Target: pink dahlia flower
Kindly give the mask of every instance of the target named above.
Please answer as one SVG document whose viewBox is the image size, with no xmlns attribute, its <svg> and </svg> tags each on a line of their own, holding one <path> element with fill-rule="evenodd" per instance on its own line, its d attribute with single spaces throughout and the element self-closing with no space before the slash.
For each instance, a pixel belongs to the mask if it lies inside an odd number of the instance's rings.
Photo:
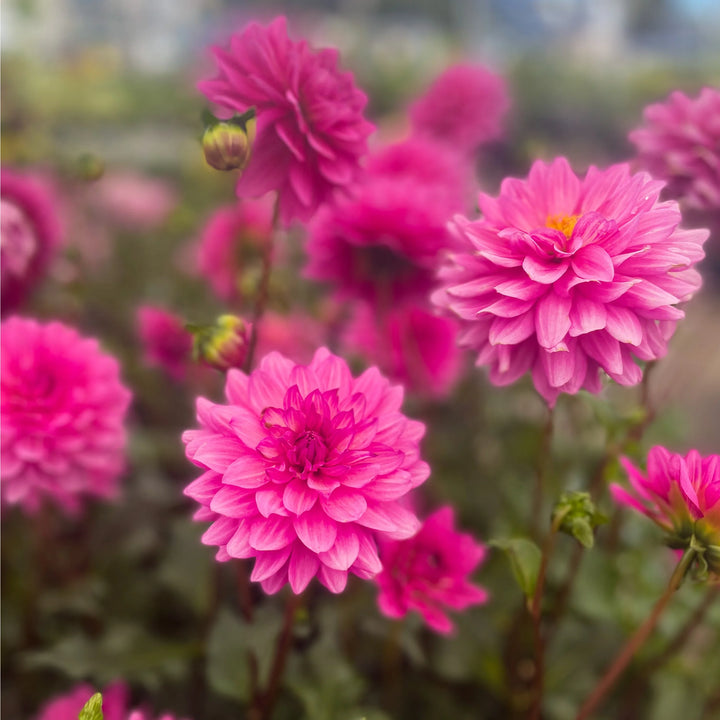
<svg viewBox="0 0 720 720">
<path fill-rule="evenodd" d="M 151 366 L 159 367 L 175 380 L 180 381 L 185 377 L 190 359 L 192 348 L 192 336 L 186 328 L 183 320 L 178 316 L 159 306 L 145 305 L 138 308 L 136 319 L 137 331 L 143 346 L 145 362 Z"/>
<path fill-rule="evenodd" d="M 437 78 L 425 94 L 412 105 L 410 113 L 413 128 L 416 133 L 430 136 L 448 143 L 464 152 L 472 152 L 481 144 L 500 136 L 502 131 L 501 122 L 510 105 L 507 89 L 503 78 L 478 65 L 459 64 L 450 67 Z"/>
<path fill-rule="evenodd" d="M 35 720 L 77 720 L 80 712 L 95 692 L 89 684 L 80 684 L 67 693 L 51 700 L 44 705 L 36 716 Z M 144 710 L 128 708 L 129 693 L 124 683 L 117 681 L 102 691 L 102 707 L 104 720 L 153 720 L 154 715 Z M 169 714 L 162 714 L 156 720 L 174 720 L 174 716 Z"/>
<path fill-rule="evenodd" d="M 235 301 L 241 294 L 239 284 L 242 272 L 251 264 L 260 260 L 265 246 L 270 240 L 273 232 L 272 205 L 267 197 L 257 201 L 247 200 L 217 209 L 205 225 L 197 250 L 197 263 L 201 275 L 205 277 L 218 297 L 227 302 Z"/>
<path fill-rule="evenodd" d="M 3 168 L 0 177 L 0 269 L 1 301 L 3 314 L 16 309 L 44 274 L 60 240 L 61 230 L 56 202 L 49 189 L 40 179 Z"/>
<path fill-rule="evenodd" d="M 703 258 L 702 244 L 707 237 L 707 230 L 679 230 L 680 214 L 676 202 L 658 202 L 662 184 L 643 172 L 631 176 L 627 165 L 615 165 L 603 171 L 591 166 L 583 180 L 577 179 L 564 157 L 549 163 L 535 162 L 527 180 L 505 179 L 497 200 L 481 193 L 479 200 L 482 218 L 474 222 L 458 217 L 454 225 L 467 250 L 452 255 L 451 262 L 440 271 L 443 287 L 432 296 L 435 303 L 460 317 L 465 327 L 458 342 L 478 351 L 477 365 L 490 365 L 490 380 L 497 385 L 508 385 L 530 370 L 537 391 L 553 406 L 559 393 L 575 393 L 582 388 L 597 393 L 600 389 L 599 368 L 623 386 L 638 384 L 643 374 L 635 359 L 650 361 L 663 356 L 678 319 L 685 315 L 676 305 L 690 299 L 700 286 L 700 276 L 692 266 Z"/>
<path fill-rule="evenodd" d="M 703 553 L 705 561 L 712 572 L 720 576 L 720 455 L 701 456 L 696 450 L 692 450 L 685 456 L 673 453 L 660 446 L 655 446 L 648 453 L 647 471 L 645 475 L 626 458 L 621 458 L 621 464 L 629 476 L 631 492 L 616 484 L 611 485 L 611 492 L 616 501 L 637 510 L 647 516 L 669 534 L 669 545 L 677 549 L 685 549 L 692 546 Z"/>
<path fill-rule="evenodd" d="M 263 315 L 257 330 L 257 345 L 255 357 L 261 357 L 275 350 L 295 362 L 303 364 L 310 362 L 317 348 L 325 342 L 327 333 L 324 324 L 312 316 L 296 310 L 286 315 L 271 311 L 267 311 Z"/>
<path fill-rule="evenodd" d="M 278 17 L 267 28 L 253 22 L 242 32 L 232 37 L 229 51 L 212 48 L 219 70 L 217 78 L 200 82 L 199 88 L 208 98 L 228 112 L 243 112 L 254 106 L 257 114 L 257 132 L 248 164 L 240 176 L 237 187 L 238 197 L 256 197 L 273 190 L 278 190 L 280 216 L 285 225 L 295 218 L 306 222 L 320 205 L 331 199 L 336 190 L 349 184 L 359 172 L 359 161 L 366 152 L 368 136 L 374 128 L 362 115 L 367 98 L 355 85 L 352 74 L 338 70 L 338 52 L 333 49 L 313 50 L 306 41 L 294 42 L 288 38 L 285 17 Z"/>
<path fill-rule="evenodd" d="M 59 322 L 42 324 L 30 319 L 11 317 L 2 323 L 1 399 L 2 456 L 0 462 L 2 501 L 11 505 L 18 504 L 28 513 L 36 512 L 44 499 L 51 499 L 72 515 L 80 509 L 82 496 L 111 497 L 115 495 L 119 478 L 125 467 L 126 434 L 123 425 L 131 394 L 120 380 L 118 360 L 101 351 L 96 340 L 80 336 L 76 330 Z"/>
<path fill-rule="evenodd" d="M 442 397 L 448 394 L 459 378 L 462 368 L 461 353 L 456 343 L 458 329 L 457 322 L 451 318 L 439 317 L 424 309 L 413 305 L 402 305 L 379 317 L 370 306 L 358 302 L 354 308 L 354 314 L 343 339 L 346 347 L 375 364 L 392 379 L 401 382 L 409 391 L 425 396 Z"/>
<path fill-rule="evenodd" d="M 296 365 L 278 353 L 270 353 L 249 376 L 235 369 L 228 372 L 226 389 L 229 405 L 216 405 L 202 398 L 198 400 L 198 417 L 202 429 L 187 431 L 183 437 L 188 458 L 205 471 L 184 492 L 202 505 L 195 519 L 214 521 L 203 537 L 204 544 L 219 546 L 217 560 L 255 557 L 251 580 L 260 582 L 265 592 L 275 593 L 288 581 L 294 593 L 302 592 L 314 576 L 334 594 L 344 590 L 349 572 L 368 579 L 381 569 L 374 537 L 408 538 L 420 527 L 417 518 L 400 500 L 429 476 L 429 467 L 419 457 L 419 442 L 425 426 L 401 414 L 402 387 L 394 387 L 373 367 L 355 380 L 343 360 L 321 347 L 308 365 Z"/>
<path fill-rule="evenodd" d="M 463 610 L 472 605 L 485 603 L 489 594 L 482 588 L 469 582 L 467 578 L 483 560 L 487 549 L 469 534 L 457 532 L 454 527 L 454 511 L 447 505 L 429 516 L 418 533 L 410 539 L 399 541 L 385 541 L 381 543 L 381 558 L 384 570 L 375 577 L 379 588 L 378 605 L 387 617 L 402 618 L 411 610 L 418 611 L 430 628 L 443 635 L 451 632 L 455 628 L 443 609 Z"/>
<path fill-rule="evenodd" d="M 645 125 L 630 133 L 629 138 L 637 146 L 640 162 L 650 173 L 668 182 L 667 191 L 670 196 L 687 202 L 688 206 L 704 210 L 720 211 L 720 89 L 705 87 L 697 98 L 693 99 L 678 91 L 673 92 L 665 102 L 650 105 L 644 109 Z"/>
</svg>

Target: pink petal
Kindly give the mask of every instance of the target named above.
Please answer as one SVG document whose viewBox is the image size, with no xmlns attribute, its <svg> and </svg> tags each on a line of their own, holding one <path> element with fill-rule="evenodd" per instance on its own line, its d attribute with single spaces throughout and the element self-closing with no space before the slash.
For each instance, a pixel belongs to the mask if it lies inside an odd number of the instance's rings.
<svg viewBox="0 0 720 720">
<path fill-rule="evenodd" d="M 236 518 L 242 518 L 256 514 L 255 494 L 240 488 L 228 485 L 222 485 L 215 494 L 210 503 L 210 509 L 219 514 L 224 516 Z"/>
<path fill-rule="evenodd" d="M 359 519 L 363 515 L 367 508 L 367 502 L 364 496 L 357 490 L 340 487 L 332 492 L 328 498 L 321 498 L 321 504 L 326 514 L 335 521 L 343 523 L 352 522 Z"/>
<path fill-rule="evenodd" d="M 613 281 L 615 270 L 612 260 L 607 252 L 597 244 L 591 244 L 580 248 L 573 256 L 571 262 L 573 270 L 578 277 L 585 279 L 603 281 Z"/>
<path fill-rule="evenodd" d="M 554 292 L 550 292 L 536 304 L 535 323 L 537 338 L 540 345 L 548 350 L 555 347 L 564 339 L 570 328 L 570 319 L 569 315 L 572 304 L 571 298 L 558 296 Z"/>
<path fill-rule="evenodd" d="M 301 543 L 296 543 L 293 549 L 288 568 L 288 578 L 292 589 L 295 594 L 299 594 L 304 590 L 315 575 L 320 567 L 320 562 L 316 554 L 307 550 Z"/>
<path fill-rule="evenodd" d="M 361 525 L 371 529 L 383 532 L 391 539 L 403 539 L 413 536 L 420 527 L 420 523 L 415 514 L 397 503 L 382 503 L 369 505 L 365 513 L 357 522 Z"/>
<path fill-rule="evenodd" d="M 643 336 L 643 330 L 639 319 L 635 313 L 624 307 L 609 305 L 607 308 L 607 323 L 606 328 L 608 333 L 617 340 L 622 343 L 626 343 L 636 346 L 642 342 Z"/>
<path fill-rule="evenodd" d="M 346 571 L 331 568 L 326 565 L 322 564 L 320 566 L 319 578 L 321 583 L 332 593 L 337 594 L 343 592 L 347 584 L 348 575 Z"/>
<path fill-rule="evenodd" d="M 245 449 L 236 460 L 228 467 L 223 475 L 223 483 L 237 486 L 241 488 L 254 489 L 262 486 L 268 481 L 266 473 L 267 463 L 257 455 L 248 453 Z"/>
<path fill-rule="evenodd" d="M 358 557 L 360 546 L 360 542 L 357 533 L 353 530 L 340 526 L 338 532 L 336 540 L 332 547 L 327 551 L 319 553 L 320 560 L 326 565 L 337 570 L 346 571 L 354 564 Z"/>
<path fill-rule="evenodd" d="M 268 518 L 263 518 L 259 517 L 251 523 L 250 529 L 249 540 L 250 545 L 256 550 L 262 551 L 277 550 L 283 548 L 292 542 L 295 538 L 292 522 L 288 519 L 277 515 L 273 515 Z"/>
<path fill-rule="evenodd" d="M 293 548 L 292 544 L 281 549 L 272 551 L 257 553 L 255 563 L 249 579 L 254 582 L 261 582 L 274 575 L 282 569 L 286 564 Z"/>
<path fill-rule="evenodd" d="M 318 496 L 317 491 L 309 489 L 304 481 L 295 479 L 285 486 L 283 494 L 283 502 L 286 508 L 291 512 L 297 515 L 304 513 L 312 508 L 316 501 Z"/>
<path fill-rule="evenodd" d="M 331 548 L 337 537 L 337 525 L 316 504 L 312 509 L 302 514 L 294 520 L 293 525 L 297 536 L 308 549 L 315 553 L 324 552 Z"/>
</svg>

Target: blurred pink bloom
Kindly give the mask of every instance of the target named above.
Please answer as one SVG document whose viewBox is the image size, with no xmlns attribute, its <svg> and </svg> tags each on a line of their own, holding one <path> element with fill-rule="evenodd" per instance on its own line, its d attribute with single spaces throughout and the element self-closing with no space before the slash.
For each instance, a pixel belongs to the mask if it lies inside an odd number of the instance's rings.
<svg viewBox="0 0 720 720">
<path fill-rule="evenodd" d="M 334 206 L 323 209 L 312 224 L 307 250 L 309 259 L 305 274 L 312 279 L 334 283 L 341 298 L 365 299 L 382 313 L 402 301 L 427 303 L 427 294 L 435 284 L 435 272 L 440 253 L 454 243 L 446 225 L 453 213 L 463 209 L 467 178 L 465 167 L 454 154 L 438 145 L 431 146 L 421 140 L 388 147 L 370 160 L 370 168 L 348 197 L 340 199 Z M 432 157 L 429 167 L 434 174 L 423 173 L 427 156 Z"/>
<path fill-rule="evenodd" d="M 353 181 L 359 171 L 359 161 L 366 151 L 368 134 L 375 128 L 361 116 L 367 97 L 355 86 L 352 74 L 338 70 L 338 52 L 333 49 L 313 50 L 305 40 L 294 42 L 288 38 L 285 17 L 278 17 L 267 28 L 253 22 L 231 39 L 229 52 L 216 47 L 212 49 L 219 69 L 217 78 L 200 82 L 199 88 L 210 100 L 229 112 L 243 112 L 254 106 L 257 113 L 257 132 L 249 162 L 238 180 L 237 193 L 239 197 L 257 197 L 273 190 L 278 190 L 280 217 L 286 226 L 294 217 L 306 222 L 321 204 L 331 199 L 335 191 Z"/>
<path fill-rule="evenodd" d="M 136 318 L 137 332 L 143 346 L 145 362 L 151 366 L 159 367 L 175 380 L 180 381 L 185 377 L 190 359 L 192 347 L 192 336 L 186 328 L 183 319 L 171 312 L 159 306 L 149 305 L 144 305 L 137 309 Z"/>
<path fill-rule="evenodd" d="M 464 152 L 472 152 L 481 144 L 500 136 L 502 131 L 501 122 L 510 105 L 506 84 L 502 77 L 479 65 L 459 64 L 450 67 L 437 78 L 425 94 L 409 108 L 413 128 L 416 133 L 430 136 L 448 143 Z"/>
<path fill-rule="evenodd" d="M 402 618 L 411 610 L 417 611 L 434 631 L 445 634 L 451 633 L 454 628 L 444 609 L 463 610 L 472 605 L 485 603 L 489 595 L 484 589 L 469 582 L 467 578 L 483 560 L 487 549 L 469 534 L 456 532 L 454 528 L 454 511 L 447 505 L 429 516 L 415 536 L 406 540 L 381 542 L 381 558 L 384 570 L 375 577 L 379 588 L 378 604 L 384 615 L 393 618 Z"/>
<path fill-rule="evenodd" d="M 45 498 L 53 500 L 71 515 L 80 509 L 83 495 L 110 498 L 116 495 L 119 478 L 125 467 L 126 432 L 123 426 L 131 395 L 120 379 L 118 362 L 115 358 L 101 351 L 97 340 L 80 336 L 76 330 L 59 322 L 42 324 L 30 319 L 11 317 L 2 323 L 1 396 L 2 457 L 0 463 L 2 479 L 2 501 L 11 505 L 20 504 L 26 513 L 35 513 Z"/>
<path fill-rule="evenodd" d="M 400 411 L 403 395 L 402 387 L 393 386 L 373 367 L 354 380 L 345 361 L 321 347 L 309 365 L 297 365 L 278 353 L 270 353 L 249 377 L 237 369 L 228 371 L 226 392 L 230 405 L 216 405 L 200 397 L 197 406 L 201 429 L 183 433 L 187 457 L 205 472 L 185 489 L 186 494 L 201 503 L 195 519 L 214 521 L 203 537 L 204 544 L 219 546 L 217 560 L 256 557 L 251 580 L 259 582 L 267 593 L 275 593 L 288 582 L 295 593 L 302 592 L 314 576 L 334 594 L 344 590 L 349 571 L 367 580 L 381 570 L 375 535 L 401 539 L 411 536 L 420 527 L 417 518 L 399 500 L 429 476 L 429 466 L 419 458 L 419 442 L 425 429 L 422 423 L 408 419 Z"/>
<path fill-rule="evenodd" d="M 258 335 L 256 357 L 261 357 L 273 351 L 279 352 L 295 362 L 304 364 L 310 362 L 317 348 L 326 341 L 326 329 L 322 322 L 307 314 L 300 311 L 295 311 L 285 315 L 266 310 L 258 327 Z"/>
<path fill-rule="evenodd" d="M 49 186 L 38 177 L 3 168 L 0 177 L 0 275 L 2 313 L 8 313 L 18 307 L 45 273 L 60 240 L 61 230 L 56 199 L 53 195 Z"/>
<path fill-rule="evenodd" d="M 343 339 L 347 348 L 377 365 L 389 377 L 402 383 L 410 391 L 424 396 L 444 397 L 459 379 L 462 368 L 461 353 L 456 343 L 458 328 L 457 322 L 450 318 L 439 317 L 421 307 L 401 305 L 379 318 L 366 303 L 356 303 L 353 307 L 353 316 Z"/>
<path fill-rule="evenodd" d="M 705 87 L 697 98 L 693 99 L 678 91 L 673 92 L 665 102 L 647 106 L 644 111 L 645 125 L 631 132 L 629 138 L 638 148 L 639 160 L 643 167 L 657 177 L 666 180 L 668 196 L 687 201 L 688 206 L 704 210 L 720 211 L 720 89 Z"/>
<path fill-rule="evenodd" d="M 197 262 L 200 274 L 206 278 L 219 298 L 230 303 L 241 295 L 239 284 L 241 274 L 248 264 L 262 256 L 263 248 L 270 240 L 273 232 L 272 203 L 268 196 L 259 200 L 247 200 L 231 205 L 222 207 L 214 212 L 204 227 L 197 249 Z"/>
<path fill-rule="evenodd" d="M 41 708 L 35 720 L 77 720 L 80 712 L 95 692 L 89 684 L 81 684 L 74 687 L 70 692 L 52 699 Z M 104 720 L 153 720 L 154 715 L 139 709 L 132 710 L 128 708 L 129 693 L 124 683 L 117 681 L 102 691 L 102 706 Z M 162 714 L 156 720 L 174 720 L 174 716 L 169 714 Z"/>
<path fill-rule="evenodd" d="M 455 220 L 458 236 L 466 243 L 466 251 L 454 254 L 440 274 L 444 287 L 433 295 L 434 302 L 463 320 L 464 329 L 459 338 L 460 345 L 478 350 L 477 365 L 490 365 L 490 381 L 497 385 L 508 385 L 530 370 L 537 391 L 553 406 L 560 392 L 575 393 L 582 388 L 594 393 L 600 390 L 599 368 L 621 385 L 634 385 L 640 381 L 643 372 L 633 359 L 648 361 L 662 357 L 678 320 L 685 315 L 676 305 L 690 299 L 702 283 L 693 265 L 702 259 L 707 230 L 678 230 L 680 215 L 676 202 L 658 202 L 662 184 L 643 172 L 631 176 L 627 165 L 615 165 L 603 171 L 591 166 L 584 180 L 578 180 L 563 157 L 549 163 L 535 162 L 527 180 L 505 179 L 498 199 L 479 194 L 482 219 L 473 222 L 460 217 Z"/>
</svg>

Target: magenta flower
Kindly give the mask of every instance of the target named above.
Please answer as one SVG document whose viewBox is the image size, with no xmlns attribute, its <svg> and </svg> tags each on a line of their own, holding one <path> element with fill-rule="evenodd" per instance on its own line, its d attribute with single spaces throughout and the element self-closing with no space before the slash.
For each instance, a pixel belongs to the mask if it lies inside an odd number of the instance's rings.
<svg viewBox="0 0 720 720">
<path fill-rule="evenodd" d="M 89 684 L 81 684 L 74 687 L 70 692 L 54 698 L 45 704 L 40 710 L 35 720 L 77 720 L 80 712 L 95 692 Z M 155 715 L 140 709 L 128 709 L 129 692 L 124 683 L 117 681 L 102 691 L 102 706 L 104 720 L 151 720 Z M 156 720 L 174 720 L 174 716 L 169 714 L 162 714 Z"/>
<path fill-rule="evenodd" d="M 356 303 L 353 308 L 353 315 L 343 339 L 348 350 L 375 364 L 390 378 L 402 383 L 409 391 L 423 396 L 446 397 L 459 378 L 462 368 L 461 353 L 455 341 L 458 333 L 457 322 L 451 318 L 439 317 L 420 307 L 413 305 L 401 305 L 379 318 L 370 306 L 363 303 Z"/>
<path fill-rule="evenodd" d="M 38 178 L 3 168 L 0 177 L 0 267 L 1 301 L 3 313 L 11 312 L 18 307 L 45 273 L 60 240 L 61 230 L 58 214 L 57 201 L 53 198 L 49 188 Z"/>
<path fill-rule="evenodd" d="M 247 200 L 217 209 L 209 219 L 204 228 L 197 249 L 197 263 L 201 275 L 205 277 L 218 297 L 227 302 L 232 302 L 241 296 L 240 286 L 241 274 L 251 264 L 260 260 L 265 247 L 270 240 L 273 231 L 272 206 L 267 197 L 257 201 Z"/>
<path fill-rule="evenodd" d="M 256 197 L 277 189 L 281 221 L 286 225 L 293 219 L 308 220 L 320 205 L 331 199 L 336 190 L 353 181 L 359 171 L 359 161 L 366 152 L 368 136 L 374 128 L 362 115 L 367 97 L 355 86 L 352 74 L 338 70 L 338 52 L 333 49 L 312 50 L 306 41 L 294 42 L 288 38 L 285 17 L 278 17 L 267 28 L 253 22 L 242 32 L 232 37 L 229 51 L 212 48 L 220 72 L 217 77 L 200 83 L 199 88 L 209 99 L 227 111 L 241 113 L 254 106 L 257 114 L 257 131 L 248 164 L 240 176 L 237 187 L 238 197 Z"/>
<path fill-rule="evenodd" d="M 720 211 L 720 89 L 705 87 L 697 98 L 693 99 L 678 91 L 673 92 L 665 102 L 648 105 L 644 111 L 645 125 L 631 132 L 629 138 L 638 147 L 639 161 L 650 173 L 666 181 L 669 196 L 686 201 L 689 206 L 703 210 Z"/>
<path fill-rule="evenodd" d="M 160 306 L 144 305 L 137 309 L 136 321 L 138 334 L 143 346 L 145 362 L 151 366 L 159 367 L 176 381 L 182 380 L 186 375 L 191 355 L 192 345 L 192 336 L 186 328 L 183 319 Z"/>
<path fill-rule="evenodd" d="M 271 352 L 276 351 L 298 363 L 305 364 L 311 361 L 316 349 L 326 341 L 326 330 L 322 322 L 310 315 L 297 310 L 285 315 L 271 311 L 265 311 L 257 329 L 257 344 L 255 356 L 262 357 Z"/>
<path fill-rule="evenodd" d="M 229 405 L 217 405 L 199 398 L 197 408 L 201 429 L 185 432 L 186 456 L 205 471 L 184 492 L 202 505 L 195 519 L 214 521 L 203 537 L 204 544 L 219 546 L 217 560 L 255 557 L 251 580 L 260 582 L 265 592 L 275 593 L 288 581 L 294 593 L 302 592 L 314 576 L 334 594 L 343 591 L 349 572 L 368 579 L 381 569 L 374 537 L 407 538 L 419 529 L 418 519 L 400 500 L 429 476 L 429 467 L 419 457 L 419 442 L 425 426 L 401 414 L 402 388 L 393 386 L 373 367 L 355 380 L 343 360 L 321 347 L 308 365 L 297 365 L 278 353 L 270 353 L 249 377 L 237 369 L 228 372 L 226 389 Z"/>
<path fill-rule="evenodd" d="M 118 360 L 101 351 L 96 340 L 80 336 L 76 330 L 59 322 L 41 324 L 31 319 L 12 317 L 2 323 L 1 398 L 2 456 L 0 462 L 2 502 L 12 505 L 19 504 L 26 513 L 35 513 L 46 498 L 54 501 L 69 514 L 78 512 L 84 495 L 110 499 L 116 494 L 119 477 L 124 470 L 126 434 L 123 426 L 131 395 L 120 379 Z"/>
<path fill-rule="evenodd" d="M 426 303 L 427 294 L 435 284 L 435 272 L 440 253 L 453 242 L 446 226 L 453 213 L 463 208 L 467 177 L 456 156 L 440 146 L 414 141 L 386 149 L 370 161 L 370 169 L 347 197 L 319 213 L 312 227 L 307 249 L 309 260 L 305 273 L 312 279 L 333 283 L 341 297 L 366 300 L 382 313 L 400 302 L 410 301 Z M 424 175 L 422 158 L 430 157 L 431 166 L 443 169 L 436 175 Z"/>
<path fill-rule="evenodd" d="M 416 133 L 429 136 L 446 142 L 464 152 L 472 152 L 481 144 L 500 136 L 502 129 L 501 123 L 510 103 L 504 79 L 479 65 L 459 64 L 450 67 L 438 77 L 424 95 L 409 108 L 413 128 Z"/>
<path fill-rule="evenodd" d="M 657 201 L 663 185 L 645 173 L 630 175 L 627 165 L 615 165 L 603 171 L 591 166 L 583 180 L 578 180 L 563 157 L 549 163 L 535 162 L 527 180 L 506 179 L 496 200 L 481 193 L 479 201 L 483 217 L 477 221 L 456 218 L 455 227 L 467 249 L 454 255 L 440 275 L 444 287 L 433 295 L 434 302 L 462 319 L 464 327 L 458 342 L 478 352 L 477 365 L 490 365 L 490 381 L 497 385 L 508 385 L 530 370 L 537 391 L 553 406 L 560 392 L 575 393 L 582 388 L 596 393 L 600 390 L 599 368 L 622 385 L 638 384 L 643 374 L 635 359 L 650 361 L 663 356 L 676 324 L 685 314 L 676 305 L 690 299 L 700 286 L 700 276 L 692 266 L 703 257 L 702 244 L 707 237 L 707 230 L 679 230 L 680 214 L 676 203 Z"/>
<path fill-rule="evenodd" d="M 381 545 L 382 572 L 375 577 L 379 588 L 378 605 L 387 617 L 402 618 L 411 610 L 417 611 L 435 632 L 446 634 L 454 630 L 453 624 L 444 612 L 445 608 L 463 610 L 472 605 L 487 602 L 488 594 L 484 589 L 469 582 L 467 578 L 483 560 L 486 554 L 485 546 L 475 541 L 471 535 L 454 531 L 454 510 L 447 505 L 429 516 L 418 533 L 410 539 L 399 541 L 384 541 Z"/>
<path fill-rule="evenodd" d="M 646 515 L 668 533 L 670 546 L 677 549 L 686 549 L 692 546 L 701 553 L 710 570 L 720 576 L 720 455 L 701 456 L 696 450 L 691 450 L 685 457 L 671 452 L 660 446 L 655 446 L 649 452 L 645 475 L 626 458 L 621 458 L 621 463 L 628 475 L 631 487 L 631 492 L 616 484 L 611 485 L 611 492 L 615 500 Z"/>
</svg>

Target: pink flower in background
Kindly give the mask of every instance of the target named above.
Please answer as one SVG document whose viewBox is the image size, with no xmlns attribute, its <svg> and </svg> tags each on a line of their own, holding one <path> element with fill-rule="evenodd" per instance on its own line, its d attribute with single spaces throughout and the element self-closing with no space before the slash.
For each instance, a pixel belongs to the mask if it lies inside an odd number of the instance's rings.
<svg viewBox="0 0 720 720">
<path fill-rule="evenodd" d="M 583 180 L 576 177 L 563 157 L 549 163 L 535 162 L 527 180 L 505 179 L 497 200 L 481 193 L 479 198 L 482 220 L 455 219 L 456 230 L 467 249 L 454 255 L 440 273 L 443 288 L 432 295 L 435 303 L 463 320 L 460 344 L 478 351 L 477 364 L 490 366 L 490 381 L 497 385 L 508 385 L 530 370 L 537 391 L 553 406 L 560 392 L 575 393 L 582 388 L 594 392 L 600 391 L 599 369 L 624 386 L 638 384 L 643 374 L 635 359 L 650 361 L 663 356 L 678 319 L 685 315 L 676 305 L 690 299 L 700 286 L 700 276 L 693 267 L 703 256 L 702 245 L 708 234 L 706 230 L 679 230 L 680 213 L 676 203 L 657 200 L 663 185 L 645 173 L 630 175 L 628 165 L 615 165 L 603 171 L 591 166 Z"/>
<path fill-rule="evenodd" d="M 256 197 L 277 189 L 281 221 L 287 225 L 294 217 L 306 222 L 321 204 L 331 199 L 335 191 L 353 181 L 359 172 L 359 161 L 366 152 L 368 136 L 374 128 L 362 115 L 367 97 L 355 86 L 352 74 L 338 70 L 338 52 L 333 49 L 313 50 L 305 40 L 297 42 L 288 39 L 285 17 L 278 17 L 267 28 L 253 22 L 231 39 L 229 51 L 213 48 L 219 72 L 217 77 L 200 83 L 199 88 L 208 98 L 228 112 L 243 112 L 254 106 L 257 113 L 257 131 L 248 164 L 240 176 L 237 187 L 238 197 Z"/>
<path fill-rule="evenodd" d="M 699 548 L 705 546 L 705 560 L 713 572 L 720 575 L 720 455 L 701 456 L 698 451 L 692 450 L 685 456 L 673 453 L 660 446 L 655 446 L 649 452 L 645 475 L 626 458 L 621 458 L 621 463 L 628 475 L 631 487 L 631 492 L 616 484 L 611 485 L 611 491 L 615 500 L 646 515 L 670 535 L 669 544 L 676 548 L 688 548 L 691 542 Z"/>
<path fill-rule="evenodd" d="M 645 125 L 631 132 L 629 138 L 637 146 L 640 164 L 655 176 L 663 179 L 668 183 L 667 191 L 670 196 L 687 202 L 688 206 L 704 210 L 720 211 L 720 89 L 705 87 L 697 98 L 693 99 L 678 91 L 673 92 L 665 102 L 648 105 L 644 111 Z"/>
<path fill-rule="evenodd" d="M 60 240 L 61 232 L 57 203 L 49 187 L 38 177 L 3 168 L 0 177 L 0 269 L 1 301 L 3 313 L 11 312 L 18 307 L 45 273 Z"/>
<path fill-rule="evenodd" d="M 178 381 L 185 377 L 190 359 L 192 347 L 192 335 L 186 330 L 184 320 L 178 316 L 159 306 L 149 305 L 144 305 L 137 309 L 136 317 L 137 331 L 144 349 L 144 360 L 148 365 L 158 367 L 165 371 L 169 376 Z"/>
<path fill-rule="evenodd" d="M 258 326 L 258 335 L 256 352 L 255 357 L 261 357 L 273 351 L 277 351 L 297 363 L 309 363 L 317 348 L 326 342 L 326 329 L 323 323 L 310 315 L 297 310 L 285 315 L 271 311 L 267 311 L 263 314 L 262 319 Z"/>
<path fill-rule="evenodd" d="M 499 137 L 502 131 L 501 123 L 510 105 L 506 84 L 502 77 L 479 65 L 457 64 L 444 71 L 434 82 L 425 94 L 409 108 L 413 128 L 416 133 L 430 136 L 448 143 L 464 152 L 473 152 L 480 144 Z"/>
<path fill-rule="evenodd" d="M 353 315 L 343 339 L 346 348 L 378 366 L 391 379 L 401 382 L 407 390 L 420 395 L 438 397 L 446 396 L 458 380 L 462 371 L 461 353 L 456 343 L 458 329 L 457 322 L 451 318 L 439 317 L 424 308 L 415 306 L 400 306 L 391 310 L 382 317 L 378 317 L 371 307 L 363 303 L 356 303 L 353 308 Z"/>
<path fill-rule="evenodd" d="M 487 549 L 469 534 L 456 532 L 453 509 L 447 505 L 429 516 L 418 533 L 410 539 L 398 541 L 382 541 L 381 546 L 381 558 L 384 570 L 375 577 L 379 588 L 378 604 L 384 615 L 393 618 L 402 618 L 411 610 L 418 612 L 430 628 L 439 633 L 449 634 L 454 628 L 444 609 L 463 610 L 472 605 L 486 603 L 489 594 L 482 588 L 468 581 L 468 577 L 484 559 Z"/>
<path fill-rule="evenodd" d="M 272 201 L 267 197 L 259 200 L 247 200 L 218 209 L 211 216 L 203 229 L 201 238 L 197 248 L 197 263 L 201 275 L 205 277 L 218 297 L 227 302 L 231 302 L 241 296 L 239 284 L 241 274 L 249 265 L 262 259 L 263 247 L 270 241 L 273 231 L 272 210 Z"/>
<path fill-rule="evenodd" d="M 2 478 L 2 501 L 11 505 L 19 504 L 25 512 L 35 513 L 45 499 L 53 500 L 71 515 L 79 510 L 84 496 L 110 498 L 116 495 L 119 478 L 125 467 L 126 436 L 124 422 L 131 395 L 120 379 L 118 361 L 101 350 L 97 340 L 80 336 L 76 330 L 59 322 L 41 324 L 31 319 L 12 317 L 2 323 L 1 396 L 2 457 L 0 463 Z"/>
<path fill-rule="evenodd" d="M 34 720 L 77 720 L 80 712 L 95 692 L 89 684 L 79 684 L 67 693 L 51 700 L 44 705 L 36 716 Z M 139 709 L 132 710 L 128 707 L 129 695 L 127 687 L 121 682 L 115 682 L 102 691 L 102 707 L 104 720 L 151 720 L 155 717 L 152 713 Z M 174 716 L 169 714 L 162 714 L 156 720 L 174 720 Z"/>
<path fill-rule="evenodd" d="M 302 592 L 314 576 L 335 594 L 344 590 L 349 572 L 368 579 L 381 569 L 375 542 L 376 535 L 397 539 L 409 538 L 420 526 L 416 516 L 401 503 L 406 494 L 426 480 L 430 467 L 420 459 L 419 444 L 425 425 L 401 414 L 402 387 L 391 386 L 375 367 L 353 379 L 345 361 L 321 347 L 308 365 L 297 365 L 278 353 L 267 355 L 249 376 L 235 369 L 228 372 L 226 389 L 229 405 L 216 405 L 200 397 L 197 407 L 201 428 L 183 433 L 187 457 L 205 472 L 184 491 L 201 505 L 194 518 L 214 521 L 203 537 L 203 543 L 220 547 L 216 559 L 256 558 L 251 580 L 260 582 L 265 592 L 274 593 L 288 582 L 295 593 Z"/>
</svg>

